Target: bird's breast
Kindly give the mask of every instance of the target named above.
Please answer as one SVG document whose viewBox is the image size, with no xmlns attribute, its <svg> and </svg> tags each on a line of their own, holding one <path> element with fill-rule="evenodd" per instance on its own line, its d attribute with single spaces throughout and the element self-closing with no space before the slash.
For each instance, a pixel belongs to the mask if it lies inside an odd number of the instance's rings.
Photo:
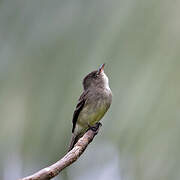
<svg viewBox="0 0 180 180">
<path fill-rule="evenodd" d="M 77 122 L 80 125 L 84 127 L 87 127 L 88 125 L 92 126 L 96 123 L 100 121 L 100 120 L 104 115 L 107 111 L 110 105 L 111 101 L 108 97 L 101 95 L 100 96 L 95 99 L 96 98 L 89 99 L 85 104 L 85 105 L 79 115 Z"/>
</svg>

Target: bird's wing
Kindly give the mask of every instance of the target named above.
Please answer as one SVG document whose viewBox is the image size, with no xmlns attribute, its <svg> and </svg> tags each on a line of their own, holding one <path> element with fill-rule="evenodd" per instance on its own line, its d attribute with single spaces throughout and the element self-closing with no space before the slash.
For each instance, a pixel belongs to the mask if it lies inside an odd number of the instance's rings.
<svg viewBox="0 0 180 180">
<path fill-rule="evenodd" d="M 82 110 L 87 99 L 88 90 L 87 90 L 83 92 L 80 97 L 78 101 L 78 103 L 75 110 L 73 114 L 73 119 L 72 120 L 73 124 L 72 133 L 73 133 L 75 128 L 78 117 L 81 111 Z"/>
</svg>

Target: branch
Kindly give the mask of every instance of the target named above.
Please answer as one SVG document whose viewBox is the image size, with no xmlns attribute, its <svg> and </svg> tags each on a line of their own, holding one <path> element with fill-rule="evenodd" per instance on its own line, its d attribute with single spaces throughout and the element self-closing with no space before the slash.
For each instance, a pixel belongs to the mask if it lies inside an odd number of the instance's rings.
<svg viewBox="0 0 180 180">
<path fill-rule="evenodd" d="M 62 158 L 58 161 L 50 166 L 43 169 L 42 169 L 36 173 L 30 176 L 19 179 L 20 180 L 48 180 L 56 176 L 65 168 L 70 165 L 78 159 L 84 151 L 88 145 L 93 139 L 98 132 L 100 125 L 100 124 L 96 126 L 96 130 L 92 129 L 90 129 L 84 134 L 82 138 L 81 137 L 75 145 L 74 148 L 70 151 Z"/>
</svg>

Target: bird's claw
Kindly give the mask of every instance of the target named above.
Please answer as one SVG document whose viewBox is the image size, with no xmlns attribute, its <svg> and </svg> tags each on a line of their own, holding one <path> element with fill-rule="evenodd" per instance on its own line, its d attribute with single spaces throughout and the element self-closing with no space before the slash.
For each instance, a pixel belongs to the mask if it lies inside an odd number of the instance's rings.
<svg viewBox="0 0 180 180">
<path fill-rule="evenodd" d="M 93 126 L 88 125 L 88 130 L 92 130 L 92 131 L 96 133 L 94 134 L 97 134 L 99 129 L 100 126 L 101 128 L 102 124 L 99 122 L 97 123 Z"/>
</svg>

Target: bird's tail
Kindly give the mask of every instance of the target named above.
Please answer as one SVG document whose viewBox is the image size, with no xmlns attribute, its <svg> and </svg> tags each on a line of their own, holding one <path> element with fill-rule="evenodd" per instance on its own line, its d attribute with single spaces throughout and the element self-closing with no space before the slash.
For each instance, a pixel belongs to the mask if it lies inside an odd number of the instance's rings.
<svg viewBox="0 0 180 180">
<path fill-rule="evenodd" d="M 74 134 L 73 132 L 71 139 L 70 144 L 68 150 L 68 152 L 72 150 L 74 146 L 77 142 L 79 138 L 79 136 Z"/>
</svg>

